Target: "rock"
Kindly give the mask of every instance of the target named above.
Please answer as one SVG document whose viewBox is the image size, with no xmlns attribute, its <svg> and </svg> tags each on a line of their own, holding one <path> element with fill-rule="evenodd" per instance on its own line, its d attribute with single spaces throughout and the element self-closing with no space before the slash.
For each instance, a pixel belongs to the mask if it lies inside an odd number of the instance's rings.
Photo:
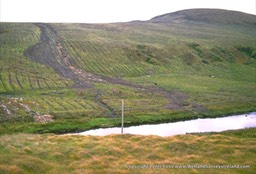
<svg viewBox="0 0 256 174">
<path fill-rule="evenodd" d="M 34 121 L 37 122 L 42 123 L 46 123 L 54 121 L 53 118 L 53 116 L 49 115 L 36 115 L 38 116 L 34 116 Z"/>
</svg>

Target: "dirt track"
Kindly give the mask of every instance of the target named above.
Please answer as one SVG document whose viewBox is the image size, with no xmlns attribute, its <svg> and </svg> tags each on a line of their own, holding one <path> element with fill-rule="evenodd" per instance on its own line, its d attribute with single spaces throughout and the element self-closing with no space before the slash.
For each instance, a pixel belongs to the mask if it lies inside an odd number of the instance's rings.
<svg viewBox="0 0 256 174">
<path fill-rule="evenodd" d="M 174 91 L 168 91 L 161 88 L 157 86 L 144 86 L 130 82 L 124 80 L 119 78 L 111 78 L 102 76 L 95 74 L 90 73 L 78 68 L 72 60 L 72 59 L 66 50 L 62 47 L 62 39 L 57 32 L 51 25 L 47 24 L 38 24 L 34 24 L 41 29 L 41 34 L 40 41 L 25 51 L 24 55 L 28 57 L 33 61 L 43 64 L 54 69 L 57 73 L 63 77 L 74 81 L 74 88 L 92 88 L 93 86 L 92 82 L 96 82 L 116 84 L 133 88 L 141 91 L 147 93 L 153 93 L 161 95 L 166 98 L 170 102 L 163 108 L 168 109 L 185 109 L 184 103 L 188 97 L 186 94 L 180 92 Z M 114 111 L 110 107 L 103 103 L 100 105 L 106 105 L 105 108 L 112 112 L 111 116 L 114 116 Z M 97 95 L 99 92 L 97 90 Z"/>
<path fill-rule="evenodd" d="M 49 28 L 47 24 L 34 24 L 37 26 L 41 29 L 41 34 L 40 41 L 25 51 L 24 55 L 30 58 L 31 60 L 41 64 L 43 64 L 54 69 L 58 74 L 65 78 L 67 78 L 75 82 L 73 87 L 82 88 L 89 88 L 93 86 L 89 83 L 81 79 L 79 73 L 78 73 L 72 69 L 72 65 L 73 63 L 67 52 L 63 49 L 61 44 L 60 41 L 61 40 L 56 31 L 54 31 L 50 26 Z"/>
</svg>

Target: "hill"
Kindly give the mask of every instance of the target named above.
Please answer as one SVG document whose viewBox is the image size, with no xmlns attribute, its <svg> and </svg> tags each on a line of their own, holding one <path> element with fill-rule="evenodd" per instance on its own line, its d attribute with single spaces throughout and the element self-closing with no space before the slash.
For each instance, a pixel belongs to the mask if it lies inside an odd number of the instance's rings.
<svg viewBox="0 0 256 174">
<path fill-rule="evenodd" d="M 166 14 L 154 17 L 149 21 L 156 22 L 171 22 L 180 20 L 195 21 L 212 23 L 231 24 L 237 24 L 252 25 L 256 25 L 256 16 L 254 15 L 244 13 L 236 11 L 232 11 L 217 9 L 187 9 L 189 10 L 184 10 Z"/>
<path fill-rule="evenodd" d="M 214 117 L 243 112 L 255 111 L 256 83 L 256 32 L 254 22 L 255 16 L 242 13 L 219 10 L 195 9 L 160 16 L 147 21 L 137 21 L 125 23 L 99 24 L 84 24 L 0 23 L 0 91 L 1 95 L 0 112 L 0 133 L 20 132 L 41 133 L 50 132 L 59 133 L 79 131 L 97 127 L 108 127 L 120 125 L 120 100 L 125 99 L 125 125 L 182 120 L 199 117 Z M 231 14 L 225 19 L 218 15 Z M 176 20 L 180 14 L 182 19 Z"/>
</svg>

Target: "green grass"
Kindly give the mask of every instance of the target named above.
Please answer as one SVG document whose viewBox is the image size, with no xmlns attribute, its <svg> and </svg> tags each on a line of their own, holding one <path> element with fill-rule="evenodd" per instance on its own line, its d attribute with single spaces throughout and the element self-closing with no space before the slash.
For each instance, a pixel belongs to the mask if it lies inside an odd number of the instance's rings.
<svg viewBox="0 0 256 174">
<path fill-rule="evenodd" d="M 255 173 L 255 146 L 255 129 L 247 129 L 245 130 L 230 131 L 219 133 L 192 135 L 183 135 L 168 137 L 125 135 L 112 135 L 103 137 L 64 135 L 60 136 L 49 134 L 41 135 L 21 134 L 0 136 L 0 173 L 10 174 L 19 173 L 101 173 L 206 173 Z M 175 166 L 187 166 L 190 165 L 207 165 L 211 166 L 218 165 L 240 165 L 248 168 L 210 169 L 195 168 L 193 169 L 181 169 L 175 168 Z M 163 167 L 164 165 L 170 168 Z M 174 168 L 169 167 L 174 166 Z"/>
<path fill-rule="evenodd" d="M 0 39 L 1 47 L 0 45 L 1 54 L 0 65 L 1 69 L 0 74 L 1 79 L 0 88 L 0 93 L 13 92 L 21 92 L 39 89 L 44 88 L 42 89 L 56 88 L 63 87 L 66 81 L 60 77 L 52 70 L 44 66 L 32 61 L 28 58 L 24 56 L 24 52 L 31 46 L 37 43 L 40 37 L 40 32 L 39 28 L 32 24 L 10 23 L 1 23 L 1 28 L 9 31 L 0 35 Z"/>
<path fill-rule="evenodd" d="M 128 124 L 162 122 L 201 117 L 213 117 L 245 112 L 255 111 L 256 85 L 256 63 L 255 54 L 256 36 L 250 25 L 223 23 L 214 23 L 198 21 L 192 21 L 169 24 L 168 22 L 158 23 L 148 22 L 138 22 L 107 24 L 47 24 L 50 29 L 45 32 L 45 36 L 50 40 L 46 46 L 38 44 L 41 36 L 40 25 L 15 23 L 1 23 L 0 34 L 0 121 L 1 133 L 22 132 L 62 132 L 83 130 L 104 125 L 103 121 L 98 122 L 98 119 L 106 120 L 108 126 L 116 126 L 120 115 L 120 100 L 125 99 L 125 112 Z M 146 92 L 134 86 L 109 83 L 87 82 L 94 86 L 90 88 L 82 88 L 74 87 L 76 80 L 62 75 L 56 68 L 63 65 L 67 70 L 67 66 L 61 58 L 60 54 L 70 57 L 69 62 L 79 70 L 113 78 L 121 78 L 131 83 L 162 89 L 173 93 L 171 101 L 162 94 L 152 91 Z M 43 125 L 34 122 L 33 117 L 38 114 L 51 114 L 55 122 Z M 36 52 L 37 58 L 33 61 L 23 53 L 37 46 L 42 49 Z M 61 44 L 65 53 L 59 53 L 57 41 Z M 43 52 L 47 50 L 52 57 L 52 61 L 47 60 L 47 55 Z M 171 104 L 178 104 L 181 108 L 167 108 Z M 179 99 L 181 94 L 187 98 Z M 96 124 L 90 125 L 91 121 Z M 13 125 L 11 130 L 9 125 Z"/>
<path fill-rule="evenodd" d="M 207 76 L 207 75 L 183 74 L 161 75 L 152 75 L 149 77 L 146 76 L 138 78 L 130 78 L 128 79 L 137 82 L 142 82 L 146 85 L 152 85 L 155 83 L 164 88 L 169 90 L 173 89 L 177 89 L 186 93 L 190 96 L 187 102 L 188 107 L 194 104 L 199 104 L 204 106 L 210 110 L 218 110 L 227 109 L 230 107 L 234 109 L 237 108 L 237 111 L 243 107 L 254 109 L 256 107 L 254 103 L 255 93 L 256 88 L 254 84 L 255 78 L 253 75 L 250 80 L 249 78 L 251 74 L 255 74 L 253 71 L 244 78 L 241 78 L 245 75 L 242 73 L 238 76 L 239 70 L 237 73 L 233 72 L 235 77 L 222 77 L 228 74 L 217 74 Z M 249 71 L 249 68 L 245 67 L 247 71 Z M 241 81 L 236 80 L 240 77 Z M 236 67 L 231 71 L 235 71 Z M 248 78 L 248 80 L 245 79 Z"/>
</svg>

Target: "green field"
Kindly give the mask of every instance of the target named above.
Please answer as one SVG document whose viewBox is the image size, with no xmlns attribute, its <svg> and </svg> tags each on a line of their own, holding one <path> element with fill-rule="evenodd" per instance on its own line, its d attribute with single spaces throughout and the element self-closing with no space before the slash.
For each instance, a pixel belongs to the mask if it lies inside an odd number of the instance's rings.
<svg viewBox="0 0 256 174">
<path fill-rule="evenodd" d="M 0 23 L 0 134 L 17 132 L 32 133 L 60 133 L 81 131 L 97 127 L 110 127 L 120 125 L 121 99 L 125 99 L 125 107 L 126 125 L 175 121 L 201 117 L 216 117 L 225 115 L 255 111 L 256 107 L 256 41 L 255 16 L 236 12 L 220 11 L 196 11 L 190 10 L 156 17 L 148 21 L 136 21 L 125 23 L 99 24 L 69 24 L 15 23 Z M 39 115 L 51 115 L 51 121 L 43 124 L 35 119 Z M 184 14 L 183 18 L 177 18 L 180 13 Z M 202 19 L 199 14 L 204 14 Z"/>
</svg>

